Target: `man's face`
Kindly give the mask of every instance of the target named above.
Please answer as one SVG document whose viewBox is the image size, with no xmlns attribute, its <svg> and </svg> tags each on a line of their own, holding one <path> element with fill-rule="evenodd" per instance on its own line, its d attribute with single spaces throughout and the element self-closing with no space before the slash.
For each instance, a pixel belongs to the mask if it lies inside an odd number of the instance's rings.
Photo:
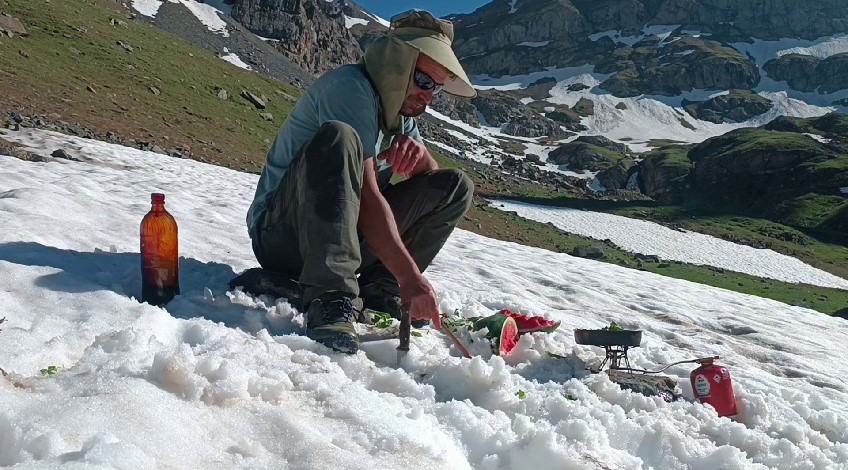
<svg viewBox="0 0 848 470">
<path fill-rule="evenodd" d="M 425 90 L 421 88 L 413 81 L 413 85 L 408 94 L 401 107 L 400 114 L 406 117 L 414 117 L 422 114 L 425 110 L 427 105 L 432 102 L 435 90 Z M 420 53 L 416 65 L 416 71 L 421 72 L 430 78 L 434 84 L 440 87 L 450 78 L 450 72 L 444 67 L 429 57 Z"/>
</svg>

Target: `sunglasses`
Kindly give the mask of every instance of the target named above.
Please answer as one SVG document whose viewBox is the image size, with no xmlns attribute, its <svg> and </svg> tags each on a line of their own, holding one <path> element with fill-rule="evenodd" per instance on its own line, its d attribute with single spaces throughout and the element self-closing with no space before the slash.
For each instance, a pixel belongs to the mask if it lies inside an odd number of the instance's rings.
<svg viewBox="0 0 848 470">
<path fill-rule="evenodd" d="M 420 90 L 425 91 L 432 91 L 432 95 L 438 94 L 443 88 L 444 84 L 438 84 L 431 76 L 420 70 L 416 69 L 413 78 L 414 83 Z"/>
</svg>

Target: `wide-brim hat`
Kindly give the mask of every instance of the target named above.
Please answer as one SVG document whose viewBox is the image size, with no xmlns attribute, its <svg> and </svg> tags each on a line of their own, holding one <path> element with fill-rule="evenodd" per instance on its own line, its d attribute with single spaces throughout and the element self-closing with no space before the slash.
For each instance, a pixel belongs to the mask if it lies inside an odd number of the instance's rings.
<svg viewBox="0 0 848 470">
<path fill-rule="evenodd" d="M 388 34 L 402 40 L 411 45 L 447 69 L 452 75 L 445 83 L 443 88 L 445 92 L 461 97 L 472 98 L 476 96 L 476 92 L 451 47 L 454 36 L 453 24 L 449 21 L 436 18 L 427 11 L 419 10 L 411 10 L 392 17 Z"/>
</svg>

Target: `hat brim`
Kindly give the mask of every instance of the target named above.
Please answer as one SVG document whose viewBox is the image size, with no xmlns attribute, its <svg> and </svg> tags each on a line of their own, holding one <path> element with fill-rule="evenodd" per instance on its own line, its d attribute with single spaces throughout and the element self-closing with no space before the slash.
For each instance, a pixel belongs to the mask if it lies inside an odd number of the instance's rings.
<svg viewBox="0 0 848 470">
<path fill-rule="evenodd" d="M 454 53 L 450 45 L 435 37 L 428 36 L 420 37 L 405 37 L 399 34 L 398 37 L 414 47 L 444 67 L 453 74 L 454 77 L 445 82 L 443 90 L 446 92 L 459 97 L 472 98 L 476 97 L 476 92 Z"/>
</svg>

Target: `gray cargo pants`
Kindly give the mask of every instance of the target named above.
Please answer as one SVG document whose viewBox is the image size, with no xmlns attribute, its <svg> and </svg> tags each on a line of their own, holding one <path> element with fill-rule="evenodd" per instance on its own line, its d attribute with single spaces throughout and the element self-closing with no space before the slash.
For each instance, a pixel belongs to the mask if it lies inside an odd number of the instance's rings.
<svg viewBox="0 0 848 470">
<path fill-rule="evenodd" d="M 342 122 L 332 121 L 324 124 L 299 152 L 270 201 L 253 240 L 253 250 L 261 266 L 265 269 L 286 273 L 304 285 L 304 304 L 327 291 L 334 290 L 359 295 L 359 285 L 375 282 L 396 294 L 399 288 L 394 278 L 368 247 L 357 229 L 364 167 L 364 155 L 360 138 L 353 128 Z M 446 168 L 421 174 L 394 185 L 386 184 L 382 192 L 391 208 L 403 242 L 422 273 L 436 256 L 453 230 L 472 203 L 473 183 L 462 171 Z"/>
</svg>

